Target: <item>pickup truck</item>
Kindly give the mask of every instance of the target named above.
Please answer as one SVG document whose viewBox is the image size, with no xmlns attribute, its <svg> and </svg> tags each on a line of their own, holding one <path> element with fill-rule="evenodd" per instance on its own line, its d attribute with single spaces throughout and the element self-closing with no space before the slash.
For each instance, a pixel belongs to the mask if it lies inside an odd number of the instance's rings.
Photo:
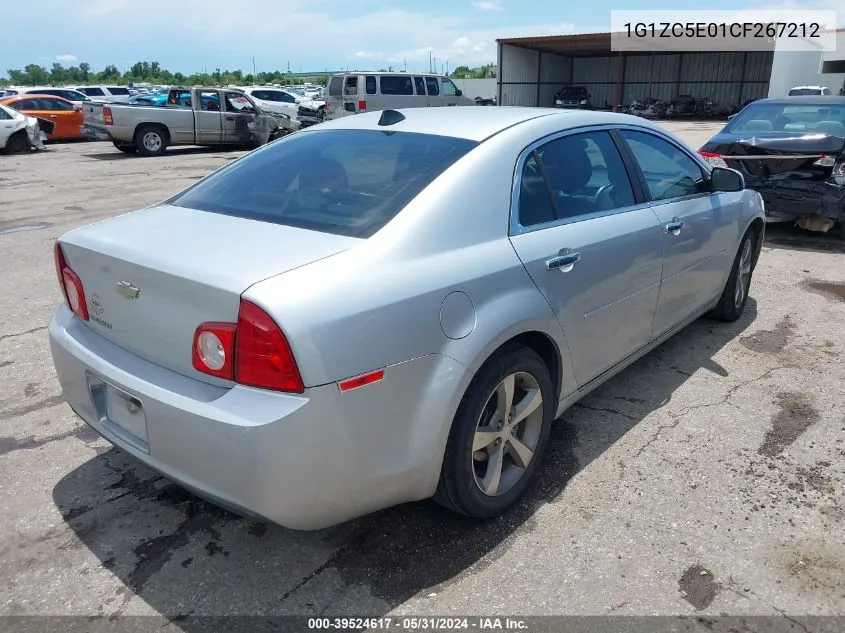
<svg viewBox="0 0 845 633">
<path fill-rule="evenodd" d="M 248 96 L 236 89 L 211 87 L 174 87 L 169 92 L 164 107 L 151 104 L 89 103 L 84 104 L 84 130 L 89 139 L 110 140 L 116 148 L 126 153 L 148 156 L 161 156 L 170 145 L 228 146 L 252 149 L 300 129 L 300 123 L 286 115 L 265 112 Z"/>
</svg>

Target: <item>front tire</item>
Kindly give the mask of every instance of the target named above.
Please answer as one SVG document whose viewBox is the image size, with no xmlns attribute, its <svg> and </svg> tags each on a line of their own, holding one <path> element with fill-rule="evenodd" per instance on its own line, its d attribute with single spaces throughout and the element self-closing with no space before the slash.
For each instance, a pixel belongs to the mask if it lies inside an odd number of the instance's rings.
<svg viewBox="0 0 845 633">
<path fill-rule="evenodd" d="M 484 364 L 474 378 L 466 392 L 455 416 L 444 456 L 440 480 L 433 500 L 450 509 L 473 518 L 484 519 L 496 516 L 506 511 L 520 499 L 533 478 L 543 455 L 556 409 L 555 393 L 548 368 L 536 352 L 524 346 L 514 344 L 502 349 Z"/>
<path fill-rule="evenodd" d="M 6 146 L 6 150 L 8 154 L 23 154 L 31 151 L 31 144 L 28 136 L 26 130 L 22 130 L 9 137 Z"/>
<path fill-rule="evenodd" d="M 743 314 L 748 297 L 754 268 L 754 257 L 756 250 L 757 235 L 753 229 L 748 229 L 741 242 L 729 277 L 716 308 L 711 312 L 711 316 L 721 321 L 730 322 L 738 320 Z"/>
</svg>

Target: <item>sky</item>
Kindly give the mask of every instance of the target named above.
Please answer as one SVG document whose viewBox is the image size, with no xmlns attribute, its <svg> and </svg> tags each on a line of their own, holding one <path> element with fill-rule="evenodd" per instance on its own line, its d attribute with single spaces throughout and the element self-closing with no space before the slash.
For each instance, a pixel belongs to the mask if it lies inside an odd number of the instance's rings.
<svg viewBox="0 0 845 633">
<path fill-rule="evenodd" d="M 112 63 L 123 71 L 136 61 L 158 61 L 163 68 L 188 74 L 217 68 L 252 72 L 254 58 L 257 71 L 285 70 L 289 65 L 292 72 L 383 68 L 429 70 L 429 50 L 438 67 L 496 63 L 496 38 L 609 31 L 611 10 L 633 8 L 633 4 L 602 0 L 315 0 L 86 0 L 71 3 L 65 0 L 40 0 L 35 21 L 28 3 L 14 2 L 2 7 L 5 24 L 20 24 L 22 28 L 6 28 L 0 43 L 0 74 L 33 62 L 49 68 L 56 61 L 68 66 L 87 61 L 96 71 Z M 673 0 L 658 0 L 637 7 L 659 12 L 681 8 L 719 10 L 747 8 L 765 12 L 774 7 L 784 9 L 834 9 L 842 5 L 837 17 L 841 27 L 845 18 L 845 4 L 840 0 L 774 0 L 713 0 L 693 6 Z"/>
</svg>

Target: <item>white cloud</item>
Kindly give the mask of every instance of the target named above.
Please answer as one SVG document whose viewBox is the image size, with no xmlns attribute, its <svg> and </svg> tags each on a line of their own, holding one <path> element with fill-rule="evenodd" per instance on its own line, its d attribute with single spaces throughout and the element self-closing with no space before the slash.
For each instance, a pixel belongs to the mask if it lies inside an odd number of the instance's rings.
<svg viewBox="0 0 845 633">
<path fill-rule="evenodd" d="M 56 55 L 55 59 L 59 62 L 66 63 L 72 63 L 77 61 L 79 59 L 75 55 L 69 54 L 59 54 L 61 55 Z"/>
<path fill-rule="evenodd" d="M 497 0 L 475 0 L 470 4 L 477 9 L 485 11 L 499 11 L 504 9 L 502 3 Z"/>
<path fill-rule="evenodd" d="M 448 61 L 451 67 L 496 62 L 496 38 L 570 33 L 574 30 L 571 24 L 539 24 L 521 26 L 479 27 L 476 14 L 471 10 L 433 11 L 424 9 L 391 8 L 381 0 L 278 0 L 253 7 L 252 11 L 234 10 L 231 0 L 85 0 L 74 13 L 63 11 L 65 0 L 43 0 L 37 37 L 7 34 L 7 43 L 24 65 L 46 46 L 70 41 L 70 33 L 85 43 L 84 50 L 75 50 L 75 56 L 99 69 L 112 62 L 125 69 L 124 59 L 159 61 L 164 68 L 187 73 L 213 68 L 251 70 L 253 55 L 259 70 L 274 70 L 288 67 L 306 70 L 331 70 L 357 62 L 376 67 L 406 63 L 409 70 L 428 69 L 429 50 L 439 63 Z M 4 17 L 10 20 L 26 15 L 22 5 L 13 3 Z M 166 33 L 151 46 L 151 33 Z M 117 17 L 121 23 L 119 33 L 112 28 Z M 503 0 L 475 0 L 497 4 Z"/>
</svg>

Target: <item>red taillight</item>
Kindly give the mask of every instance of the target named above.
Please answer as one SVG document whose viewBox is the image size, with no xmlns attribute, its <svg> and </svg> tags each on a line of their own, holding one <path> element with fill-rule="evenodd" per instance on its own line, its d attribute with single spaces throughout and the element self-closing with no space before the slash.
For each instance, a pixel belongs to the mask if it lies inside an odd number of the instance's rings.
<svg viewBox="0 0 845 633">
<path fill-rule="evenodd" d="M 358 108 L 360 112 L 365 112 L 367 108 L 367 104 L 365 100 L 359 100 L 358 104 Z"/>
<path fill-rule="evenodd" d="M 290 347 L 282 331 L 269 315 L 256 305 L 241 299 L 237 324 L 213 322 L 203 323 L 195 330 L 192 351 L 192 366 L 201 372 L 246 385 L 266 389 L 298 393 L 304 392 L 304 385 Z"/>
<path fill-rule="evenodd" d="M 199 371 L 232 381 L 234 373 L 234 337 L 236 328 L 235 324 L 228 323 L 208 322 L 200 325 L 195 331 L 193 344 L 192 361 L 193 367 Z"/>
<path fill-rule="evenodd" d="M 64 297 L 67 304 L 76 316 L 83 320 L 88 321 L 89 317 L 84 289 L 81 279 L 76 274 L 66 263 L 63 251 L 58 241 L 54 247 L 54 256 L 58 281 Z"/>
<path fill-rule="evenodd" d="M 103 118 L 105 125 L 112 125 L 113 121 L 112 112 L 109 106 L 103 106 Z"/>
<path fill-rule="evenodd" d="M 242 299 L 241 301 L 235 341 L 235 380 L 239 383 L 256 387 L 301 393 L 305 390 L 298 368 L 287 340 L 278 325 L 258 306 Z"/>
<path fill-rule="evenodd" d="M 711 165 L 715 167 L 720 167 L 727 168 L 728 166 L 725 160 L 718 154 L 713 153 L 709 152 L 699 151 L 698 153 Z"/>
</svg>

